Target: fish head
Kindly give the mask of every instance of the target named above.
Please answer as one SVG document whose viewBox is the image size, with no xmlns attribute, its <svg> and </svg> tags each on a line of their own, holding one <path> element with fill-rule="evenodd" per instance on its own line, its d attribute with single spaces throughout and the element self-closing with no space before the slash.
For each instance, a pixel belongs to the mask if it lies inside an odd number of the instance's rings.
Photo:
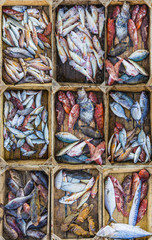
<svg viewBox="0 0 152 240">
<path fill-rule="evenodd" d="M 99 230 L 96 235 L 102 237 L 110 237 L 115 231 L 113 228 L 107 225 L 107 226 L 104 227 Z"/>
<path fill-rule="evenodd" d="M 87 94 L 84 88 L 80 89 L 77 91 L 78 96 L 78 100 L 81 101 L 86 97 L 87 97 Z"/>
</svg>

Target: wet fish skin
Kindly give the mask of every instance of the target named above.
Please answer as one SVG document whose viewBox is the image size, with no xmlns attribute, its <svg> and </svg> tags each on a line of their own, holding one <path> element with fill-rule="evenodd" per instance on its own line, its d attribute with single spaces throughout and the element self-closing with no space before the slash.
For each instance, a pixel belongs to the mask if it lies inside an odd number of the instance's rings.
<svg viewBox="0 0 152 240">
<path fill-rule="evenodd" d="M 5 208 L 9 210 L 10 209 L 16 209 L 22 205 L 24 203 L 31 198 L 33 194 L 30 194 L 30 195 L 23 197 L 19 197 L 12 200 L 7 204 L 6 203 Z"/>
<path fill-rule="evenodd" d="M 114 19 L 112 19 L 108 18 L 107 31 L 107 37 L 108 51 L 109 54 L 111 47 L 113 44 L 113 42 L 115 34 L 115 26 Z"/>
<path fill-rule="evenodd" d="M 94 111 L 94 117 L 97 124 L 98 129 L 102 137 L 103 135 L 104 121 L 104 114 L 103 103 L 99 103 L 101 104 L 96 104 Z"/>
<path fill-rule="evenodd" d="M 144 48 L 147 49 L 148 49 L 148 43 L 147 43 L 149 31 L 149 23 L 148 16 L 145 16 L 142 22 L 141 29 L 141 33 L 142 39 L 144 43 Z"/>
<path fill-rule="evenodd" d="M 110 95 L 114 100 L 115 101 L 121 105 L 129 110 L 130 110 L 133 104 L 133 102 L 132 98 L 128 96 L 128 95 L 123 92 L 110 92 Z"/>
<path fill-rule="evenodd" d="M 4 228 L 4 232 L 13 240 L 17 239 L 18 237 L 18 233 L 7 223 L 6 218 L 5 216 L 4 218 L 4 222 L 3 226 Z"/>
<path fill-rule="evenodd" d="M 125 74 L 121 76 L 122 81 L 119 83 L 123 83 L 121 84 L 125 83 L 131 85 L 140 83 L 144 83 L 147 82 L 148 78 L 148 77 L 143 75 L 139 73 L 137 76 L 129 76 Z"/>
<path fill-rule="evenodd" d="M 128 44 L 124 42 L 123 42 L 121 43 L 120 43 L 116 45 L 112 48 L 111 49 L 108 54 L 110 57 L 115 57 L 120 55 L 126 51 L 128 47 Z"/>
<path fill-rule="evenodd" d="M 140 29 L 143 19 L 146 15 L 147 13 L 147 6 L 146 5 L 142 5 L 141 8 L 140 8 L 136 18 L 135 24 L 136 23 L 137 30 Z"/>
<path fill-rule="evenodd" d="M 16 194 L 19 188 L 18 184 L 12 179 L 8 178 L 7 183 L 11 191 L 15 194 Z"/>
<path fill-rule="evenodd" d="M 58 139 L 59 140 L 63 142 L 70 143 L 72 143 L 79 140 L 77 137 L 72 134 L 68 132 L 59 132 L 55 134 L 55 135 Z"/>
<path fill-rule="evenodd" d="M 32 191 L 34 187 L 34 182 L 31 178 L 26 184 L 24 188 L 24 192 L 25 196 L 29 195 Z"/>
<path fill-rule="evenodd" d="M 134 46 L 135 50 L 139 49 L 138 48 L 138 38 L 137 31 L 134 21 L 131 19 L 129 19 L 128 22 L 128 28 L 129 34 Z"/>
<path fill-rule="evenodd" d="M 65 113 L 61 103 L 58 101 L 57 100 L 56 107 L 56 113 L 57 117 L 56 115 L 58 126 L 57 131 L 60 131 L 61 129 L 61 127 L 64 121 L 65 117 Z"/>
<path fill-rule="evenodd" d="M 88 158 L 86 155 L 83 155 L 75 157 L 71 157 L 66 154 L 63 155 L 59 157 L 57 157 L 57 159 L 59 162 L 66 163 L 76 164 L 85 163 Z"/>
<path fill-rule="evenodd" d="M 79 128 L 83 134 L 91 138 L 97 139 L 101 139 L 102 136 L 101 135 L 99 131 L 94 129 L 95 128 L 93 128 L 89 126 L 80 126 Z"/>
<path fill-rule="evenodd" d="M 80 183 L 75 183 L 63 182 L 61 188 L 60 189 L 66 192 L 77 192 L 75 193 L 79 192 L 84 191 L 86 186 L 86 184 Z"/>
<path fill-rule="evenodd" d="M 125 112 L 122 106 L 119 104 L 115 102 L 114 102 L 110 104 L 110 107 L 113 113 L 117 116 L 121 118 L 123 118 L 128 121 L 130 120 L 125 114 Z"/>
<path fill-rule="evenodd" d="M 148 112 L 149 104 L 148 96 L 147 96 L 146 92 L 142 92 L 140 96 L 140 101 L 139 102 L 141 110 L 141 115 L 142 113 L 141 120 L 141 125 L 143 125 L 143 124 Z"/>
<path fill-rule="evenodd" d="M 142 50 L 138 50 L 132 53 L 128 58 L 132 60 L 137 62 L 140 61 L 145 60 L 143 59 L 147 58 L 148 54 L 149 56 L 149 51 L 144 49 Z"/>
<path fill-rule="evenodd" d="M 30 204 L 31 208 L 31 220 L 35 227 L 36 226 L 39 224 L 40 220 L 40 205 L 39 200 L 38 189 L 36 188 L 34 188 Z"/>
<path fill-rule="evenodd" d="M 121 213 L 126 217 L 130 216 L 129 215 L 127 211 L 126 212 L 126 207 L 123 196 L 120 191 L 119 189 L 114 187 L 115 193 L 115 197 L 117 209 L 119 212 L 123 212 Z"/>
<path fill-rule="evenodd" d="M 137 220 L 136 224 L 141 221 L 144 216 L 146 213 L 148 204 L 148 200 L 147 199 L 143 199 L 140 204 L 138 214 Z"/>
<path fill-rule="evenodd" d="M 138 124 L 141 119 L 141 115 L 142 117 L 141 113 L 141 109 L 139 103 L 136 101 L 132 106 L 130 111 L 131 113 L 131 115 L 136 122 L 137 124 L 138 126 Z"/>
<path fill-rule="evenodd" d="M 133 8 L 132 15 L 132 19 L 135 23 L 136 18 L 140 8 L 139 5 L 135 5 Z"/>
<path fill-rule="evenodd" d="M 122 187 L 125 194 L 125 201 L 124 199 L 125 203 L 126 203 L 128 199 L 131 195 L 132 180 L 132 176 L 131 175 L 127 175 L 124 180 L 122 184 Z"/>
<path fill-rule="evenodd" d="M 72 108 L 69 114 L 68 125 L 68 131 L 71 132 L 73 128 L 73 127 L 75 124 L 79 116 L 80 112 L 80 108 L 79 104 L 75 104 Z"/>
</svg>

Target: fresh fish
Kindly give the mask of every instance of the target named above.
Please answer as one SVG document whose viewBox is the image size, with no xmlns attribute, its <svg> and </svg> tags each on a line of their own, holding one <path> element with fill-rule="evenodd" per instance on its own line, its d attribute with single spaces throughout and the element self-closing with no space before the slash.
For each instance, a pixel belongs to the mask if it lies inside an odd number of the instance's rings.
<svg viewBox="0 0 152 240">
<path fill-rule="evenodd" d="M 128 60 L 132 65 L 133 66 L 137 69 L 138 72 L 145 76 L 149 76 L 148 72 L 140 65 L 133 61 L 129 59 Z"/>
<path fill-rule="evenodd" d="M 148 204 L 148 200 L 147 199 L 143 199 L 140 204 L 138 214 L 137 220 L 136 224 L 141 221 L 141 220 L 144 216 L 146 213 Z"/>
<path fill-rule="evenodd" d="M 79 127 L 79 128 L 83 134 L 91 138 L 97 139 L 101 139 L 102 136 L 101 135 L 99 131 L 94 129 L 95 128 L 93 128 L 89 126 L 83 126 Z"/>
<path fill-rule="evenodd" d="M 102 9 L 99 9 L 99 17 L 98 21 L 99 25 L 99 38 L 101 38 L 103 31 L 105 18 L 104 13 L 105 12 L 100 10 Z"/>
<path fill-rule="evenodd" d="M 59 55 L 60 58 L 63 64 L 67 61 L 67 56 L 64 49 L 61 44 L 59 39 L 59 35 L 56 35 L 57 47 Z"/>
<path fill-rule="evenodd" d="M 112 17 L 112 18 L 116 19 L 118 16 L 118 15 L 121 11 L 120 6 L 115 6 L 113 10 Z"/>
<path fill-rule="evenodd" d="M 66 152 L 67 154 L 68 155 L 72 157 L 79 156 L 82 154 L 82 151 L 84 147 L 86 144 L 86 142 L 84 141 L 80 143 L 78 143 L 78 144 L 74 146 Z M 92 140 L 93 139 L 89 139 L 87 140 L 88 142 Z"/>
<path fill-rule="evenodd" d="M 56 115 L 58 126 L 57 131 L 61 131 L 60 130 L 65 118 L 65 112 L 63 108 L 61 103 L 58 101 L 57 100 L 56 107 L 56 113 L 57 117 Z"/>
<path fill-rule="evenodd" d="M 77 145 L 79 141 L 77 141 L 75 142 L 70 144 L 59 151 L 56 155 L 57 157 L 61 156 L 65 154 L 69 151 L 76 145 Z"/>
<path fill-rule="evenodd" d="M 140 96 L 140 101 L 139 102 L 141 110 L 141 115 L 142 113 L 141 120 L 141 125 L 143 125 L 145 119 L 148 113 L 149 104 L 148 97 L 146 93 L 147 92 L 142 92 Z"/>
<path fill-rule="evenodd" d="M 148 54 L 149 56 L 149 51 L 144 49 L 142 50 L 138 50 L 132 53 L 128 58 L 136 62 L 144 60 L 146 57 L 147 59 Z"/>
<path fill-rule="evenodd" d="M 86 155 L 82 155 L 75 157 L 71 157 L 66 154 L 63 155 L 59 157 L 57 157 L 57 160 L 62 163 L 67 163 L 76 164 L 85 163 L 88 158 Z"/>
<path fill-rule="evenodd" d="M 80 192 L 84 190 L 85 190 L 86 184 L 80 183 L 75 183 L 63 182 L 61 188 L 59 188 L 63 191 L 68 192 L 74 192 L 75 193 Z"/>
<path fill-rule="evenodd" d="M 139 103 L 136 101 L 132 106 L 130 111 L 131 113 L 131 115 L 136 122 L 137 124 L 138 126 L 138 124 L 141 119 L 142 114 L 141 113 L 141 109 Z"/>
<path fill-rule="evenodd" d="M 72 134 L 68 132 L 59 132 L 55 134 L 55 135 L 58 139 L 59 140 L 63 142 L 70 143 L 72 143 L 79 140 L 77 137 Z"/>
<path fill-rule="evenodd" d="M 88 26 L 90 30 L 93 34 L 98 34 L 98 30 L 96 25 L 91 15 L 88 11 L 87 8 L 85 10 L 87 22 L 88 24 Z"/>
<path fill-rule="evenodd" d="M 65 196 L 60 199 L 59 200 L 60 203 L 65 204 L 69 204 L 69 205 L 73 204 L 76 200 L 65 201 L 69 198 L 69 196 Z"/>
<path fill-rule="evenodd" d="M 59 91 L 58 94 L 58 99 L 63 105 L 63 107 L 66 113 L 69 114 L 70 112 L 71 107 L 69 99 L 68 99 L 63 91 Z"/>
<path fill-rule="evenodd" d="M 130 10 L 130 5 L 125 2 L 124 1 L 123 7 L 122 5 L 121 11 L 118 15 L 117 19 L 116 20 L 116 34 L 119 40 L 120 43 L 125 37 L 126 39 L 128 31 L 127 24 L 127 23 L 130 17 L 129 8 Z"/>
<path fill-rule="evenodd" d="M 134 49 L 137 50 L 138 48 L 138 38 L 137 31 L 134 21 L 131 19 L 129 19 L 128 22 L 128 31 L 131 39 L 133 43 Z"/>
<path fill-rule="evenodd" d="M 16 182 L 12 179 L 9 178 L 7 182 L 7 183 L 9 187 L 12 192 L 12 193 L 16 194 L 19 189 L 19 187 Z"/>
<path fill-rule="evenodd" d="M 31 178 L 26 184 L 24 188 L 24 194 L 25 196 L 29 195 L 32 191 L 34 187 L 34 182 Z"/>
<path fill-rule="evenodd" d="M 60 189 L 62 185 L 62 180 L 63 182 L 62 177 L 62 170 L 60 170 L 56 176 L 55 179 L 55 187 L 58 189 Z"/>
<path fill-rule="evenodd" d="M 97 124 L 98 129 L 101 134 L 102 137 L 103 135 L 104 121 L 104 114 L 103 105 L 101 102 L 100 104 L 96 104 L 94 111 L 94 117 Z"/>
<path fill-rule="evenodd" d="M 126 72 L 127 75 L 132 76 L 137 76 L 139 74 L 139 70 L 137 69 L 136 68 L 136 67 L 124 59 L 123 60 L 122 62 L 125 68 Z M 119 57 L 118 57 L 119 60 L 123 59 Z"/>
<path fill-rule="evenodd" d="M 135 194 L 136 191 L 140 181 L 140 179 L 137 173 L 133 173 L 132 178 L 132 185 L 131 196 L 128 201 L 129 202 L 134 198 Z"/>
<path fill-rule="evenodd" d="M 41 239 L 45 237 L 45 233 L 38 231 L 28 230 L 27 232 L 27 236 L 30 237 L 37 239 Z"/>
<path fill-rule="evenodd" d="M 62 36 L 64 37 L 69 33 L 76 27 L 81 24 L 79 23 L 81 22 L 77 22 L 72 25 L 66 28 L 62 31 Z"/>
<path fill-rule="evenodd" d="M 32 194 L 29 195 L 24 197 L 19 197 L 12 200 L 8 203 L 5 205 L 5 209 L 9 209 L 7 210 L 12 209 L 16 209 L 22 205 L 34 195 Z"/>
<path fill-rule="evenodd" d="M 130 120 L 126 115 L 124 110 L 122 106 L 119 104 L 115 102 L 114 102 L 110 104 L 110 107 L 113 113 L 117 116 L 121 118 L 123 118 L 128 121 Z"/>
<path fill-rule="evenodd" d="M 78 179 L 82 181 L 83 180 L 90 180 L 92 177 L 93 176 L 89 173 L 85 171 L 81 170 L 74 170 L 76 171 L 68 170 L 63 171 L 67 174 L 66 175 L 72 178 L 74 178 Z"/>
<path fill-rule="evenodd" d="M 33 192 L 30 205 L 31 207 L 31 219 L 32 223 L 36 226 L 39 224 L 40 220 L 40 206 L 39 199 L 38 190 L 36 187 L 33 191 Z"/>
<path fill-rule="evenodd" d="M 97 187 L 98 189 L 98 184 L 99 176 L 97 176 L 95 183 L 91 191 L 91 197 L 94 198 L 95 198 L 96 195 L 98 190 Z"/>
<path fill-rule="evenodd" d="M 132 85 L 134 84 L 143 83 L 147 82 L 147 81 L 149 78 L 148 77 L 141 74 L 137 74 L 139 75 L 133 77 L 125 74 L 121 76 L 122 82 L 119 83 L 124 83 Z"/>
<path fill-rule="evenodd" d="M 114 100 L 115 101 L 127 109 L 130 110 L 133 104 L 133 102 L 132 98 L 128 96 L 128 95 L 123 92 L 110 92 L 110 95 Z"/>
<path fill-rule="evenodd" d="M 107 31 L 107 38 L 108 52 L 109 53 L 113 44 L 113 42 L 115 34 L 115 24 L 114 19 L 112 19 L 108 18 Z"/>
<path fill-rule="evenodd" d="M 137 163 L 139 161 L 139 157 L 141 153 L 141 147 L 139 146 L 136 151 L 134 157 L 134 163 Z"/>
<path fill-rule="evenodd" d="M 121 213 L 126 217 L 128 217 L 129 214 L 128 213 L 126 210 L 126 208 L 123 196 L 120 191 L 119 189 L 114 187 L 115 193 L 115 198 L 117 209 L 119 212 L 123 212 Z"/>
<path fill-rule="evenodd" d="M 83 7 L 82 6 L 78 6 L 78 10 L 81 22 L 83 27 L 85 27 L 85 12 Z"/>
<path fill-rule="evenodd" d="M 146 5 L 142 5 L 141 8 L 140 8 L 136 18 L 135 24 L 136 23 L 137 30 L 140 29 L 143 19 L 146 15 L 147 13 L 147 6 Z"/>
<path fill-rule="evenodd" d="M 140 8 L 139 5 L 135 5 L 133 8 L 132 15 L 132 19 L 135 23 L 136 18 Z"/>
<path fill-rule="evenodd" d="M 39 223 L 36 227 L 32 222 L 33 221 L 28 222 L 26 229 L 28 230 L 33 229 L 34 230 L 39 229 L 43 227 L 47 224 L 47 218 L 48 214 L 47 213 L 43 215 L 40 217 L 40 219 Z"/>
<path fill-rule="evenodd" d="M 115 194 L 113 184 L 110 178 L 111 177 L 108 177 L 105 182 L 105 206 L 108 212 L 110 217 L 109 216 L 109 221 L 107 222 L 111 223 L 109 222 L 114 221 L 114 219 L 112 217 L 114 211 L 116 207 Z"/>
<path fill-rule="evenodd" d="M 68 125 L 68 131 L 71 132 L 73 128 L 73 127 L 75 124 L 79 116 L 81 109 L 79 106 L 79 104 L 75 104 L 72 108 L 69 114 Z"/>
<path fill-rule="evenodd" d="M 129 219 L 129 224 L 135 226 L 137 221 L 139 206 L 140 202 L 141 190 L 141 181 L 139 181 L 139 184 L 135 193 L 135 194 L 132 205 L 130 212 Z"/>
<path fill-rule="evenodd" d="M 143 183 L 142 181 L 141 192 L 140 202 L 142 202 L 145 197 L 147 196 L 148 190 L 148 184 L 145 180 Z"/>
<path fill-rule="evenodd" d="M 126 203 L 128 199 L 131 195 L 131 191 L 132 181 L 132 176 L 131 175 L 127 175 L 124 180 L 122 184 L 123 191 L 125 194 L 125 203 Z"/>
<path fill-rule="evenodd" d="M 18 171 L 11 169 L 10 171 L 10 175 L 11 177 L 16 183 L 19 187 L 23 187 L 22 178 L 22 177 L 19 173 Z"/>
<path fill-rule="evenodd" d="M 47 144 L 45 144 L 43 148 L 41 150 L 39 154 L 39 158 L 43 158 L 41 157 L 46 153 L 47 149 Z"/>
<path fill-rule="evenodd" d="M 143 20 L 142 23 L 141 28 L 141 32 L 142 40 L 144 43 L 144 48 L 147 49 L 148 49 L 148 43 L 147 43 L 149 31 L 149 23 L 148 16 L 146 15 Z"/>
<path fill-rule="evenodd" d="M 123 149 L 124 153 L 125 152 L 125 148 L 127 141 L 126 129 L 125 131 L 124 127 L 119 133 L 119 140 Z"/>
<path fill-rule="evenodd" d="M 3 222 L 4 232 L 13 240 L 14 240 L 18 238 L 18 233 L 7 223 L 6 218 L 4 215 L 4 224 Z"/>
<path fill-rule="evenodd" d="M 151 233 L 146 231 L 142 229 L 138 226 L 132 226 L 128 224 L 112 223 L 111 226 L 108 226 L 108 225 L 102 228 L 98 231 L 96 235 L 100 237 L 114 239 L 128 239 L 139 238 L 147 236 L 151 236 L 152 235 Z"/>
<path fill-rule="evenodd" d="M 119 79 L 118 75 L 115 68 L 111 62 L 107 59 L 106 60 L 105 64 L 106 68 L 106 69 L 109 75 L 113 80 L 114 81 L 121 81 L 121 79 Z M 110 85 L 112 85 L 111 83 Z"/>
<path fill-rule="evenodd" d="M 87 203 L 88 198 L 89 200 L 90 195 L 90 191 L 89 191 L 85 193 L 82 197 L 78 206 L 77 207 L 78 210 L 86 201 Z"/>
<path fill-rule="evenodd" d="M 109 56 L 114 57 L 118 56 L 125 52 L 127 50 L 128 44 L 125 42 L 123 42 L 118 44 L 112 48 L 111 49 L 108 54 Z"/>
</svg>

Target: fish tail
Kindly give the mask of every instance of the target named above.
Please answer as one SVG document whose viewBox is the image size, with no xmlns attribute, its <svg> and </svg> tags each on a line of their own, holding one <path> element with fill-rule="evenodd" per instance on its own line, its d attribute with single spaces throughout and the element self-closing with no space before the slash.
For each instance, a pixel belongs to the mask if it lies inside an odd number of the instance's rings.
<svg viewBox="0 0 152 240">
<path fill-rule="evenodd" d="M 115 219 L 111 217 L 110 217 L 107 224 L 108 225 L 112 222 L 113 222 L 117 223 Z"/>
</svg>

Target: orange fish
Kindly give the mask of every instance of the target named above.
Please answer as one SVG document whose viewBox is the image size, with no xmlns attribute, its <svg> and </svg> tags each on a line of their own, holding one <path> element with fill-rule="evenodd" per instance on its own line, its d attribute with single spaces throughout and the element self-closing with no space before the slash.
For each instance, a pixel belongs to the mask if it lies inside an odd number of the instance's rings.
<svg viewBox="0 0 152 240">
<path fill-rule="evenodd" d="M 76 223 L 81 224 L 79 223 L 83 223 L 88 216 L 92 210 L 93 209 L 93 205 L 92 203 L 89 207 L 87 203 L 84 203 L 84 204 L 76 220 Z"/>
<path fill-rule="evenodd" d="M 52 30 L 52 23 L 50 21 L 45 29 L 44 34 L 46 36 L 47 36 L 51 34 Z"/>
<path fill-rule="evenodd" d="M 51 47 L 51 43 L 50 39 L 45 36 L 44 34 L 38 33 L 37 34 L 39 39 L 43 42 L 45 46 L 50 48 Z"/>
<path fill-rule="evenodd" d="M 128 22 L 128 28 L 129 34 L 134 46 L 135 50 L 139 49 L 138 48 L 138 40 L 137 29 L 135 24 L 133 20 L 131 19 L 129 19 Z"/>
<path fill-rule="evenodd" d="M 84 229 L 76 224 L 71 224 L 69 227 L 73 233 L 79 236 L 88 237 L 90 236 L 89 232 L 84 230 Z"/>
<path fill-rule="evenodd" d="M 111 162 L 114 163 L 114 154 L 116 149 L 117 143 L 117 139 L 118 138 L 114 137 L 111 145 Z"/>
<path fill-rule="evenodd" d="M 117 78 L 119 76 L 119 72 L 120 66 L 123 60 L 122 59 L 118 61 L 114 66 L 115 71 L 117 75 Z M 110 76 L 109 76 L 108 83 L 109 87 L 110 86 L 116 81 Z"/>
<path fill-rule="evenodd" d="M 121 81 L 121 79 L 119 79 L 118 74 L 117 74 L 115 69 L 112 63 L 107 59 L 106 59 L 105 63 L 106 69 L 109 75 L 109 78 L 110 76 L 112 80 L 113 78 L 113 81 Z"/>
<path fill-rule="evenodd" d="M 70 112 L 71 107 L 69 99 L 67 98 L 64 92 L 60 91 L 58 93 L 58 99 L 63 105 L 63 107 L 66 113 L 69 114 Z"/>
<path fill-rule="evenodd" d="M 100 104 L 96 104 L 94 112 L 95 121 L 96 121 L 98 129 L 103 137 L 103 133 L 104 121 L 104 114 L 103 105 L 101 102 Z"/>
<path fill-rule="evenodd" d="M 149 172 L 145 169 L 143 169 L 139 171 L 139 176 L 142 181 L 147 181 L 149 178 L 150 176 Z"/>
<path fill-rule="evenodd" d="M 113 19 L 108 18 L 107 31 L 107 38 L 108 52 L 108 54 L 110 50 L 112 45 L 113 45 L 113 41 L 115 34 L 115 20 Z"/>
<path fill-rule="evenodd" d="M 74 126 L 78 118 L 80 113 L 80 109 L 79 104 L 75 104 L 72 108 L 69 115 L 68 124 L 68 130 L 70 133 L 73 129 L 73 125 Z"/>
<path fill-rule="evenodd" d="M 95 227 L 95 223 L 92 217 L 90 216 L 88 217 L 89 229 L 90 235 L 95 235 L 96 230 Z"/>
<path fill-rule="evenodd" d="M 118 162 L 125 160 L 129 155 L 132 151 L 132 147 L 129 147 L 126 151 L 121 154 L 117 159 Z"/>
<path fill-rule="evenodd" d="M 142 22 L 143 18 L 145 17 L 147 13 L 147 9 L 146 5 L 142 5 L 137 15 L 136 20 L 136 24 L 137 30 L 140 29 Z"/>
<path fill-rule="evenodd" d="M 143 199 L 142 202 L 141 202 L 139 207 L 137 220 L 136 224 L 141 221 L 141 220 L 144 216 L 147 210 L 148 202 L 148 200 L 147 199 Z"/>
<path fill-rule="evenodd" d="M 91 197 L 94 198 L 95 198 L 96 194 L 98 190 L 97 189 L 98 186 L 99 174 L 96 179 L 95 183 L 91 191 Z"/>
<path fill-rule="evenodd" d="M 89 96 L 89 99 L 93 102 L 91 103 L 97 104 L 98 103 L 98 99 L 94 92 L 90 92 L 88 98 Z"/>
<path fill-rule="evenodd" d="M 96 147 L 92 144 L 86 140 L 85 142 L 87 143 L 90 151 L 90 158 L 86 159 L 87 162 L 87 160 L 90 161 L 95 161 L 97 164 L 102 165 L 102 158 L 101 156 L 105 150 L 105 141 L 102 142 Z"/>
<path fill-rule="evenodd" d="M 28 203 L 24 203 L 23 206 L 23 208 L 24 212 L 30 214 L 30 205 Z"/>
</svg>

